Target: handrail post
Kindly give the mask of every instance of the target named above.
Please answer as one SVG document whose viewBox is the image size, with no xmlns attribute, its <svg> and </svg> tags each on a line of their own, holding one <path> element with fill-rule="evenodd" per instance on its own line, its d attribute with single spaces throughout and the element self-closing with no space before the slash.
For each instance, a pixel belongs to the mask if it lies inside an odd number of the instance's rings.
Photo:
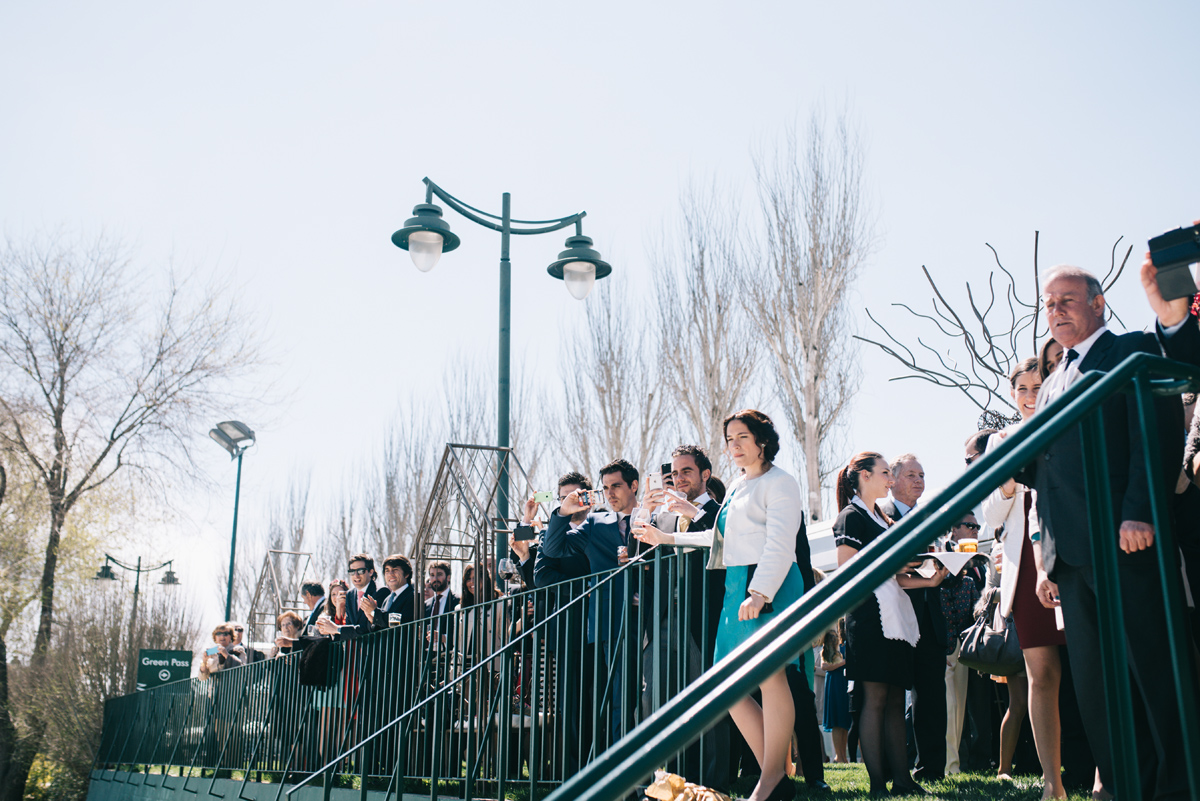
<svg viewBox="0 0 1200 801">
<path fill-rule="evenodd" d="M 1180 567 L 1174 533 L 1171 528 L 1171 516 L 1164 497 L 1168 485 L 1162 475 L 1156 418 L 1146 372 L 1141 369 L 1133 379 L 1147 471 L 1147 484 L 1151 489 L 1150 498 L 1159 578 L 1162 584 L 1168 651 L 1179 707 L 1183 710 L 1196 709 L 1195 675 L 1192 668 L 1184 600 L 1180 585 Z M 1197 737 L 1197 723 L 1191 715 L 1180 714 L 1181 737 L 1186 763 L 1191 798 L 1200 798 L 1200 742 Z"/>
<path fill-rule="evenodd" d="M 1102 671 L 1106 692 L 1110 748 L 1112 754 L 1116 795 L 1121 798 L 1136 798 L 1141 794 L 1130 689 L 1119 565 L 1117 552 L 1119 540 L 1109 496 L 1111 486 L 1107 461 L 1106 441 L 1101 407 L 1097 407 L 1082 420 L 1081 442 L 1095 584 Z"/>
</svg>

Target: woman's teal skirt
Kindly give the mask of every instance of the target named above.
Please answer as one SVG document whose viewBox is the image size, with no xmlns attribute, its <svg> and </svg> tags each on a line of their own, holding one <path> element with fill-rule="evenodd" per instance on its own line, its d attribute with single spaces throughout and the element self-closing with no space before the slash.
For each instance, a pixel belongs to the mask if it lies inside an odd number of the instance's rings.
<svg viewBox="0 0 1200 801">
<path fill-rule="evenodd" d="M 756 620 L 738 621 L 739 607 L 746 598 L 748 566 L 726 566 L 725 595 L 715 644 L 714 661 L 719 661 L 757 632 L 762 627 L 770 623 L 786 608 L 800 599 L 804 592 L 803 582 L 797 565 L 793 562 L 782 585 L 772 600 L 774 612 L 770 614 L 760 614 Z M 813 660 L 811 643 L 797 643 L 797 656 L 793 664 L 803 667 L 811 688 L 812 682 Z"/>
</svg>

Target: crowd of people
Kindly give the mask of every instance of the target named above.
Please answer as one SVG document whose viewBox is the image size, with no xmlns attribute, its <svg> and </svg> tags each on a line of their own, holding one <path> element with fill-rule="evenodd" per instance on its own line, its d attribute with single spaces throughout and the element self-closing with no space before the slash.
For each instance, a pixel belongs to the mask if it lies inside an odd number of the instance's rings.
<svg viewBox="0 0 1200 801">
<path fill-rule="evenodd" d="M 979 518 L 967 512 L 919 558 L 883 582 L 811 647 L 798 647 L 796 659 L 731 708 L 730 715 L 672 765 L 688 778 L 723 790 L 740 776 L 758 776 L 749 801 L 792 799 L 797 785 L 786 776 L 799 773 L 810 788 L 825 789 L 822 726 L 832 734 L 833 762 L 852 761 L 861 752 L 873 793 L 923 793 L 922 783 L 966 770 L 990 770 L 1010 779 L 1022 723 L 1029 719 L 1047 798 L 1066 798 L 1067 782 L 1110 798 L 1114 781 L 1100 664 L 1095 582 L 1079 434 L 1070 431 L 984 500 Z M 714 476 L 710 455 L 694 445 L 680 445 L 667 464 L 645 475 L 621 458 L 601 468 L 598 487 L 577 471 L 560 476 L 547 516 L 538 497 L 529 498 L 510 544 L 509 587 L 496 584 L 492 564 L 468 565 L 455 596 L 448 562 L 429 563 L 422 610 L 416 606 L 412 563 L 402 554 L 382 561 L 384 586 L 377 586 L 375 560 L 365 553 L 350 557 L 346 578 L 302 587 L 309 615 L 283 612 L 273 653 L 248 652 L 237 624 L 217 626 L 203 676 L 265 657 L 289 655 L 319 637 L 345 641 L 420 618 L 429 618 L 431 648 L 453 636 L 448 614 L 527 589 L 592 583 L 588 604 L 575 604 L 578 625 L 550 645 L 559 668 L 569 676 L 590 676 L 592 663 L 611 666 L 598 691 L 606 695 L 602 721 L 576 696 L 591 680 L 563 685 L 555 702 L 572 736 L 607 728 L 611 739 L 653 710 L 650 692 L 661 664 L 679 664 L 685 683 L 732 652 L 823 578 L 810 562 L 803 498 L 798 482 L 776 463 L 781 439 L 767 414 L 747 408 L 724 419 L 724 448 L 737 473 L 727 487 Z M 1094 276 L 1076 268 L 1057 268 L 1042 286 L 1049 340 L 1010 374 L 1012 397 L 1021 419 L 1006 428 L 972 431 L 965 444 L 966 469 L 1041 411 L 1087 370 L 1108 370 L 1132 352 L 1152 352 L 1200 365 L 1200 329 L 1185 300 L 1163 301 L 1149 260 L 1142 267 L 1142 284 L 1158 319 L 1154 333 L 1112 334 L 1106 330 L 1104 292 Z M 1145 456 L 1130 397 L 1118 394 L 1103 404 L 1113 512 L 1121 533 L 1119 565 L 1127 635 L 1138 643 L 1167 641 Z M 837 474 L 835 536 L 838 570 L 863 571 L 873 542 L 921 504 L 926 474 L 917 455 L 855 454 Z M 1178 701 L 1162 668 L 1160 650 L 1131 644 L 1129 652 L 1145 798 L 1186 798 L 1187 790 Z M 1195 543 L 1200 427 L 1194 427 L 1184 462 L 1185 407 L 1179 396 L 1155 399 L 1163 464 L 1185 557 Z M 993 608 L 999 629 L 1011 618 L 1025 668 L 1005 678 L 987 676 L 960 663 L 964 632 Z M 657 548 L 682 557 L 669 586 L 654 588 L 649 555 Z M 485 656 L 522 629 L 479 623 L 463 638 L 486 643 Z M 1007 703 L 994 748 L 991 698 L 1001 690 Z M 515 615 L 532 622 L 554 611 L 532 601 Z M 565 749 L 568 776 L 587 751 Z M 641 623 L 632 647 L 628 644 L 630 611 Z M 964 562 L 938 558 L 952 552 L 978 554 Z M 992 542 L 990 559 L 978 546 Z M 1200 562 L 1184 559 L 1190 573 Z"/>
</svg>

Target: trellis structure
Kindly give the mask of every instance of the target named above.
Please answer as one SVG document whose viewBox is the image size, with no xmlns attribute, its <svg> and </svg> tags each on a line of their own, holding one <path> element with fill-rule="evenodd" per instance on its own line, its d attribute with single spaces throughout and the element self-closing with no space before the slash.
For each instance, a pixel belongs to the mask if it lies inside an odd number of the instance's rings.
<svg viewBox="0 0 1200 801">
<path fill-rule="evenodd" d="M 452 564 L 452 585 L 461 589 L 463 569 L 472 564 L 477 576 L 488 575 L 495 577 L 499 559 L 507 554 L 510 534 L 520 520 L 525 501 L 533 495 L 535 489 L 512 449 L 492 446 L 447 443 L 414 543 L 412 555 L 416 582 L 422 585 L 428 563 L 442 560 Z M 503 516 L 498 512 L 500 508 L 508 510 Z M 460 566 L 457 571 L 453 569 L 455 562 Z M 418 604 L 420 615 L 424 604 Z"/>
</svg>

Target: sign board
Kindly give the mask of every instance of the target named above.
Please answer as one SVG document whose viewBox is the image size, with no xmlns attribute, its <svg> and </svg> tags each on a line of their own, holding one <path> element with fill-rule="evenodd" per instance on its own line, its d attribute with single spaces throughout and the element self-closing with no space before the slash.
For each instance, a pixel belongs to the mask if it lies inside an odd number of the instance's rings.
<svg viewBox="0 0 1200 801">
<path fill-rule="evenodd" d="M 139 649 L 136 690 L 141 691 L 172 682 L 190 678 L 193 655 L 191 651 L 181 650 L 161 650 Z"/>
</svg>

